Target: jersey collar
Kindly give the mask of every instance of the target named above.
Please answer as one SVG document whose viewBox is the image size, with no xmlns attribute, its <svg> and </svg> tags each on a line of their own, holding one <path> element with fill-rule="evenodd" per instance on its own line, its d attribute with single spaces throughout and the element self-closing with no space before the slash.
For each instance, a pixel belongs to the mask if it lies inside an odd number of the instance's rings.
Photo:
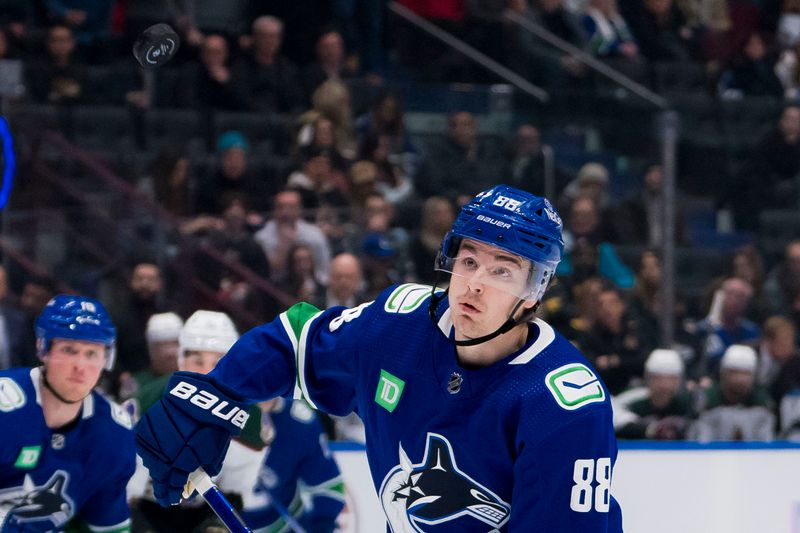
<svg viewBox="0 0 800 533">
<path fill-rule="evenodd" d="M 511 365 L 517 365 L 526 364 L 544 350 L 548 346 L 552 343 L 555 338 L 555 333 L 552 327 L 541 319 L 535 318 L 532 322 L 538 326 L 538 334 L 536 340 L 532 343 L 519 354 L 507 363 Z M 453 333 L 453 324 L 449 306 L 443 313 L 436 325 L 445 336 L 450 337 Z"/>
</svg>

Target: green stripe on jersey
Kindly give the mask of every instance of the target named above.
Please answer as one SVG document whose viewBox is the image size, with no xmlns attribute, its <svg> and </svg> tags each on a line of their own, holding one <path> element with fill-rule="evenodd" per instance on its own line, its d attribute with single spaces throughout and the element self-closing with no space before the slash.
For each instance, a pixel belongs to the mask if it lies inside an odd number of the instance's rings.
<svg viewBox="0 0 800 533">
<path fill-rule="evenodd" d="M 311 304 L 304 302 L 300 302 L 289 308 L 285 313 L 287 319 L 292 331 L 291 332 L 294 336 L 295 341 L 299 340 L 304 326 L 313 316 L 320 312 L 320 310 Z"/>
</svg>

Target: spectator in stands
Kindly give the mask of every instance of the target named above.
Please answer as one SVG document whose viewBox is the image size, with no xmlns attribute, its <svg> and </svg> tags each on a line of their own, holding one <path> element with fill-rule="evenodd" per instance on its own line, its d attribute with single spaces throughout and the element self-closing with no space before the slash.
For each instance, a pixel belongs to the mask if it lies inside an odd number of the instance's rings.
<svg viewBox="0 0 800 533">
<path fill-rule="evenodd" d="M 682 388 L 684 364 L 678 351 L 666 349 L 656 349 L 651 352 L 646 361 L 644 370 L 645 386 L 633 388 L 622 393 L 612 399 L 614 410 L 614 425 L 618 439 L 682 440 L 694 415 L 691 395 Z"/>
<path fill-rule="evenodd" d="M 14 304 L 9 291 L 7 271 L 4 265 L 0 265 L 0 370 L 16 367 L 29 367 L 36 366 L 38 361 L 36 357 L 34 333 L 33 328 L 28 326 L 25 314 L 20 307 Z"/>
<path fill-rule="evenodd" d="M 322 294 L 325 286 L 316 278 L 313 251 L 309 246 L 302 244 L 296 244 L 289 249 L 286 262 L 287 266 L 287 277 L 279 283 L 298 301 L 305 301 L 317 307 L 321 305 Z"/>
<path fill-rule="evenodd" d="M 559 199 L 560 210 L 564 212 L 568 212 L 573 201 L 580 196 L 592 198 L 596 205 L 607 215 L 608 211 L 611 206 L 611 200 L 609 192 L 610 176 L 608 169 L 602 163 L 590 162 L 581 166 L 575 178 L 568 183 Z"/>
<path fill-rule="evenodd" d="M 218 166 L 213 175 L 203 177 L 198 189 L 197 211 L 202 214 L 219 215 L 222 209 L 221 200 L 227 193 L 237 192 L 247 196 L 251 208 L 257 211 L 266 211 L 271 197 L 279 188 L 278 184 L 274 183 L 265 176 L 256 174 L 250 165 L 249 152 L 250 146 L 244 135 L 237 131 L 231 130 L 222 134 L 217 142 Z"/>
<path fill-rule="evenodd" d="M 150 164 L 146 174 L 140 178 L 136 188 L 176 217 L 186 217 L 195 214 L 193 192 L 193 184 L 189 174 L 190 168 L 189 159 L 185 154 L 169 150 L 165 150 L 158 153 Z"/>
<path fill-rule="evenodd" d="M 776 127 L 765 134 L 757 143 L 750 159 L 744 167 L 737 184 L 730 188 L 737 192 L 732 197 L 737 226 L 746 229 L 757 228 L 759 210 L 752 206 L 769 206 L 773 208 L 798 208 L 797 195 L 799 186 L 796 181 L 796 176 L 800 175 L 800 106 L 789 104 L 783 110 Z"/>
<path fill-rule="evenodd" d="M 563 297 L 567 302 L 566 310 L 567 318 L 567 325 L 565 329 L 565 335 L 576 345 L 580 346 L 597 321 L 598 310 L 597 301 L 605 286 L 605 280 L 600 277 L 590 277 L 584 281 L 569 288 L 564 284 L 560 284 L 564 289 Z"/>
<path fill-rule="evenodd" d="M 720 378 L 706 392 L 700 403 L 700 414 L 696 422 L 690 427 L 687 438 L 704 442 L 719 440 L 746 441 L 769 441 L 775 437 L 775 420 L 770 400 L 765 390 L 755 385 L 756 357 L 755 351 L 748 346 L 734 344 L 727 348 L 720 364 Z"/>
<path fill-rule="evenodd" d="M 753 290 L 753 302 L 759 308 L 754 310 L 751 316 L 758 318 L 758 313 L 761 309 L 762 301 L 762 291 L 765 278 L 764 263 L 760 253 L 754 245 L 749 244 L 740 247 L 736 249 L 732 258 L 731 257 L 730 277 L 742 279 L 749 283 Z"/>
<path fill-rule="evenodd" d="M 793 240 L 786 245 L 783 259 L 769 273 L 764 284 L 763 299 L 766 311 L 770 314 L 782 314 L 793 320 L 796 326 L 800 328 L 800 240 Z"/>
<path fill-rule="evenodd" d="M 798 42 L 782 51 L 775 66 L 775 74 L 780 81 L 783 88 L 783 95 L 786 100 L 795 100 L 800 94 L 800 40 Z"/>
<path fill-rule="evenodd" d="M 775 72 L 777 56 L 768 49 L 763 36 L 759 32 L 755 32 L 750 35 L 745 44 L 742 54 L 732 60 L 729 70 L 724 74 L 720 83 L 721 97 L 728 97 L 739 98 L 743 96 L 768 96 L 779 97 L 783 95 L 783 87 Z"/>
<path fill-rule="evenodd" d="M 286 183 L 287 187 L 295 189 L 302 194 L 304 209 L 317 209 L 320 205 L 327 204 L 336 207 L 346 207 L 350 200 L 348 183 L 344 174 L 333 166 L 331 151 L 321 148 L 314 148 L 310 147 L 300 153 L 301 168 L 290 174 Z"/>
<path fill-rule="evenodd" d="M 345 46 L 342 36 L 339 32 L 331 29 L 326 31 L 319 36 L 316 46 L 316 60 L 304 68 L 303 77 L 306 95 L 309 100 L 316 89 L 326 81 L 331 79 L 340 81 L 356 77 L 357 73 L 347 61 Z"/>
<path fill-rule="evenodd" d="M 369 112 L 358 117 L 355 122 L 355 128 L 359 143 L 363 143 L 367 137 L 375 135 L 385 135 L 389 137 L 390 143 L 389 153 L 392 163 L 401 167 L 407 176 L 413 178 L 418 169 L 420 162 L 420 151 L 411 138 L 405 124 L 405 116 L 402 101 L 397 95 L 389 92 L 381 92 L 372 103 Z"/>
<path fill-rule="evenodd" d="M 426 161 L 415 179 L 415 189 L 424 197 L 435 195 L 447 195 L 454 199 L 460 195 L 473 195 L 485 188 L 492 177 L 500 175 L 504 162 L 497 149 L 487 142 L 478 138 L 478 126 L 474 115 L 466 111 L 452 112 L 448 117 L 446 139 L 430 147 Z"/>
<path fill-rule="evenodd" d="M 757 345 L 762 335 L 759 326 L 745 318 L 753 293 L 752 287 L 747 281 L 737 278 L 729 278 L 722 283 L 720 290 L 715 293 L 709 314 L 705 319 L 698 323 L 698 331 L 700 335 L 703 347 L 703 364 L 705 368 L 701 370 L 701 374 L 713 377 L 718 375 L 719 363 L 726 349 L 734 344 Z"/>
<path fill-rule="evenodd" d="M 33 334 L 35 321 L 46 305 L 57 293 L 57 287 L 53 280 L 44 276 L 33 276 L 26 280 L 21 291 L 19 302 L 19 306 L 26 316 L 27 324 L 24 328 Z"/>
<path fill-rule="evenodd" d="M 239 61 L 234 68 L 234 76 L 243 86 L 248 98 L 249 108 L 253 110 L 280 112 L 296 112 L 302 104 L 302 91 L 298 90 L 299 78 L 296 66 L 280 53 L 283 37 L 283 23 L 274 16 L 261 16 L 252 23 L 252 50 Z"/>
<path fill-rule="evenodd" d="M 311 123 L 303 127 L 298 137 L 298 143 L 296 157 L 301 158 L 303 153 L 312 150 L 323 150 L 327 152 L 331 158 L 331 162 L 335 169 L 343 172 L 347 170 L 350 162 L 343 151 L 348 151 L 349 149 L 347 140 L 337 135 L 333 121 L 323 114 L 317 114 Z"/>
<path fill-rule="evenodd" d="M 646 58 L 651 61 L 662 61 L 679 62 L 692 60 L 693 52 L 693 31 L 688 25 L 685 17 L 673 0 L 646 0 L 642 3 L 636 2 L 625 2 L 621 4 L 623 17 L 628 23 L 641 53 Z"/>
<path fill-rule="evenodd" d="M 147 322 L 153 314 L 166 311 L 161 302 L 165 290 L 160 266 L 147 260 L 133 264 L 126 291 L 121 298 L 114 299 L 115 305 L 110 311 L 117 328 L 117 361 L 115 365 L 117 380 L 125 372 L 133 374 L 148 367 L 149 363 L 145 331 Z"/>
<path fill-rule="evenodd" d="M 565 253 L 557 269 L 557 275 L 570 286 L 593 276 L 599 275 L 613 282 L 618 288 L 632 288 L 635 281 L 633 273 L 621 261 L 606 232 L 601 229 L 600 214 L 594 199 L 588 196 L 576 198 L 572 203 L 564 235 L 565 243 Z"/>
<path fill-rule="evenodd" d="M 327 280 L 327 273 L 330 260 L 330 249 L 326 239 L 319 227 L 302 219 L 302 196 L 297 190 L 286 189 L 275 195 L 272 218 L 255 234 L 254 238 L 261 246 L 268 258 L 273 279 L 282 279 L 288 275 L 288 266 L 286 262 L 289 249 L 296 244 L 306 244 L 313 250 L 315 276 L 324 284 Z"/>
<path fill-rule="evenodd" d="M 533 192 L 540 195 L 544 195 L 548 192 L 546 188 L 548 175 L 552 176 L 553 197 L 560 193 L 567 181 L 566 175 L 557 165 L 552 150 L 548 151 L 542 146 L 539 129 L 530 124 L 523 124 L 518 128 L 510 148 L 508 169 L 505 173 L 510 184 Z"/>
<path fill-rule="evenodd" d="M 433 196 L 426 199 L 423 205 L 419 227 L 416 234 L 412 236 L 409 246 L 409 256 L 414 269 L 414 277 L 420 283 L 432 284 L 436 277 L 431 268 L 434 263 L 441 244 L 442 239 L 451 226 L 455 219 L 455 208 L 451 201 L 442 196 Z"/>
<path fill-rule="evenodd" d="M 597 298 L 597 312 L 594 324 L 580 343 L 583 351 L 592 362 L 612 395 L 618 394 L 642 378 L 645 358 L 657 344 L 658 332 L 648 327 L 646 323 L 629 311 L 627 303 L 619 289 L 606 281 Z"/>
<path fill-rule="evenodd" d="M 341 153 L 344 158 L 350 159 L 354 156 L 355 144 L 352 121 L 351 98 L 349 88 L 341 81 L 330 79 L 324 82 L 316 89 L 312 96 L 312 108 L 304 113 L 299 118 L 300 129 L 298 136 L 298 145 L 303 146 L 310 144 L 314 138 L 313 131 L 313 125 L 321 117 L 325 117 L 332 123 L 333 131 L 333 143 L 337 151 Z"/>
<path fill-rule="evenodd" d="M 795 0 L 784 0 L 777 24 L 777 30 L 776 35 L 779 45 L 784 49 L 793 49 L 800 41 L 800 3 Z"/>
<path fill-rule="evenodd" d="M 73 104 L 78 103 L 85 99 L 86 79 L 86 71 L 84 66 L 76 63 L 74 57 L 76 42 L 72 31 L 68 26 L 57 25 L 50 28 L 47 32 L 44 57 L 30 64 L 26 77 L 26 84 L 31 97 L 37 102 L 55 104 Z"/>
<path fill-rule="evenodd" d="M 528 71 L 531 79 L 550 87 L 557 87 L 560 83 L 574 81 L 583 76 L 585 69 L 584 65 L 573 56 L 565 53 L 545 43 L 530 32 L 520 27 L 516 36 L 520 43 L 520 47 L 530 55 Z M 587 38 L 580 16 L 566 6 L 564 0 L 538 0 L 530 2 L 524 1 L 510 2 L 509 8 L 516 11 L 523 16 L 542 26 L 558 37 L 581 49 L 586 46 Z"/>
<path fill-rule="evenodd" d="M 645 170 L 643 187 L 640 192 L 622 201 L 610 216 L 614 221 L 614 232 L 617 242 L 633 244 L 644 244 L 650 246 L 659 246 L 663 243 L 664 231 L 664 181 L 663 168 L 658 163 L 650 166 Z M 687 223 L 681 208 L 680 197 L 680 192 L 676 191 L 677 197 L 675 204 L 675 241 L 677 245 L 688 245 Z"/>
<path fill-rule="evenodd" d="M 183 325 L 183 318 L 172 312 L 154 314 L 148 319 L 145 333 L 150 363 L 148 367 L 133 374 L 124 371 L 119 377 L 120 385 L 118 399 L 125 400 L 135 397 L 140 389 L 162 376 L 169 375 L 178 370 L 177 360 L 178 356 L 178 338 Z"/>
<path fill-rule="evenodd" d="M 386 134 L 370 134 L 361 140 L 357 157 L 358 161 L 369 161 L 373 163 L 377 171 L 375 189 L 383 195 L 386 200 L 395 205 L 401 204 L 409 199 L 413 193 L 413 183 L 401 165 L 397 164 L 391 153 L 391 137 Z"/>
<path fill-rule="evenodd" d="M 365 301 L 363 294 L 363 274 L 360 260 L 356 255 L 349 253 L 342 253 L 333 258 L 330 265 L 329 282 L 324 295 L 323 307 L 328 308 L 340 305 L 351 308 L 356 306 Z"/>
<path fill-rule="evenodd" d="M 366 236 L 361 246 L 360 253 L 362 260 L 365 284 L 364 291 L 364 299 L 369 300 L 374 299 L 385 289 L 391 285 L 399 283 L 403 281 L 401 274 L 396 267 L 398 263 L 398 251 L 385 233 L 374 233 Z"/>
<path fill-rule="evenodd" d="M 588 37 L 589 48 L 597 57 L 608 58 L 620 57 L 636 61 L 639 56 L 638 47 L 626 21 L 619 12 L 616 0 L 590 0 L 587 5 L 583 19 L 584 28 Z"/>
<path fill-rule="evenodd" d="M 777 315 L 768 319 L 763 326 L 764 336 L 761 347 L 757 378 L 757 383 L 768 388 L 776 409 L 782 438 L 790 438 L 796 441 L 800 431 L 800 348 L 798 350 L 797 329 L 793 323 L 785 317 Z"/>
<path fill-rule="evenodd" d="M 71 29 L 74 33 L 78 44 L 87 51 L 86 57 L 92 59 L 103 54 L 111 38 L 111 22 L 114 0 L 94 0 L 90 2 L 83 0 L 46 0 L 45 4 L 50 17 Z"/>
<path fill-rule="evenodd" d="M 248 95 L 244 92 L 245 84 L 235 77 L 235 73 L 230 66 L 230 57 L 228 41 L 221 34 L 210 34 L 205 37 L 200 46 L 199 63 L 191 63 L 183 75 L 178 89 L 190 91 L 190 103 L 187 107 L 195 108 L 199 107 L 235 111 L 248 109 Z"/>
<path fill-rule="evenodd" d="M 798 348 L 797 329 L 792 322 L 783 316 L 776 315 L 767 319 L 763 325 L 763 336 L 760 348 L 756 382 L 769 390 L 776 406 L 780 406 L 782 398 L 790 391 L 800 386 L 800 352 Z"/>
</svg>

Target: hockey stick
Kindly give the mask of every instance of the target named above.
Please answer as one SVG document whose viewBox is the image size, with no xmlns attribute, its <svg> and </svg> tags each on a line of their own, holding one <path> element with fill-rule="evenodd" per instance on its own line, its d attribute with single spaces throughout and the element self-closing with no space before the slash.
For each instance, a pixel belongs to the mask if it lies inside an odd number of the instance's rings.
<svg viewBox="0 0 800 533">
<path fill-rule="evenodd" d="M 231 533 L 252 533 L 252 530 L 246 526 L 233 507 L 202 468 L 199 468 L 189 475 L 189 479 L 184 490 L 184 497 L 188 498 L 192 493 L 196 489 Z"/>
</svg>

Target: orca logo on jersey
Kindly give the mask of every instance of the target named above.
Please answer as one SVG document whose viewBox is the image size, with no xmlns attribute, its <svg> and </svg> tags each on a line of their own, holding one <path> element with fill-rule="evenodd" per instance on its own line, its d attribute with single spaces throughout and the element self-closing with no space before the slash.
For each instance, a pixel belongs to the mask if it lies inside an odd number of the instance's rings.
<svg viewBox="0 0 800 533">
<path fill-rule="evenodd" d="M 6 519 L 1 528 L 4 532 L 9 527 L 11 531 L 28 530 L 23 524 L 30 523 L 35 531 L 40 531 L 42 521 L 49 521 L 52 525 L 41 529 L 41 531 L 54 529 L 59 530 L 74 515 L 75 509 L 74 503 L 68 495 L 66 490 L 69 479 L 69 474 L 62 470 L 57 470 L 43 486 L 34 486 L 30 475 L 26 475 L 22 486 L 0 491 L 0 517 L 7 512 Z M 34 521 L 39 524 L 33 526 Z"/>
<path fill-rule="evenodd" d="M 428 432 L 423 461 L 413 465 L 400 444 L 399 449 L 399 464 L 385 476 L 378 495 L 393 533 L 405 533 L 424 532 L 424 525 L 434 525 L 458 520 L 463 517 L 476 519 L 496 529 L 501 528 L 509 518 L 510 506 L 485 486 L 481 485 L 459 469 L 450 443 L 444 436 Z M 458 527 L 458 522 L 448 526 Z"/>
<path fill-rule="evenodd" d="M 200 390 L 195 386 L 182 380 L 170 390 L 170 394 L 184 400 L 188 400 L 191 403 L 205 410 L 210 410 L 213 415 L 223 420 L 228 421 L 238 428 L 243 429 L 249 417 L 248 413 L 238 407 L 232 407 L 226 412 L 223 411 L 229 406 L 229 402 L 225 400 L 220 401 L 217 396 L 206 391 Z"/>
</svg>

